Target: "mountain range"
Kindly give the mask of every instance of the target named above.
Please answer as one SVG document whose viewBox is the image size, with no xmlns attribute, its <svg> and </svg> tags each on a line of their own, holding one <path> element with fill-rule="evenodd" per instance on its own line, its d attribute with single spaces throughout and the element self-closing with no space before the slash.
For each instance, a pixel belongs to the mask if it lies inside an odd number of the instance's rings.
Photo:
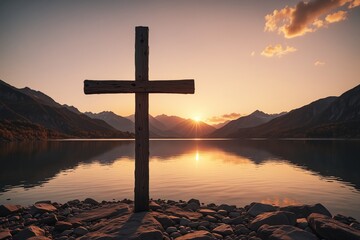
<svg viewBox="0 0 360 240">
<path fill-rule="evenodd" d="M 286 113 L 268 114 L 258 110 L 246 116 L 242 116 L 237 119 L 212 126 L 204 122 L 187 119 L 176 116 L 169 116 L 164 114 L 156 116 L 149 115 L 149 122 L 150 136 L 154 138 L 199 138 L 203 137 L 218 138 L 305 138 L 309 137 L 316 138 L 360 138 L 360 85 L 354 88 L 337 97 L 329 97 L 317 100 L 309 104 Z M 109 111 L 105 111 L 98 113 L 80 112 L 76 107 L 58 103 L 50 97 L 43 93 L 26 87 L 21 89 L 16 88 L 0 80 L 0 140 L 8 141 L 34 139 L 63 138 L 121 138 L 134 137 L 134 115 L 123 117 Z"/>
<path fill-rule="evenodd" d="M 69 106 L 60 104 L 56 102 L 51 98 L 40 92 L 29 89 L 31 88 L 18 89 L 0 80 L 0 140 L 10 141 L 19 140 L 57 138 L 119 138 L 132 137 L 133 135 L 129 133 L 120 132 L 101 120 L 90 118 L 84 114 L 74 112 L 74 109 L 69 110 Z"/>
</svg>

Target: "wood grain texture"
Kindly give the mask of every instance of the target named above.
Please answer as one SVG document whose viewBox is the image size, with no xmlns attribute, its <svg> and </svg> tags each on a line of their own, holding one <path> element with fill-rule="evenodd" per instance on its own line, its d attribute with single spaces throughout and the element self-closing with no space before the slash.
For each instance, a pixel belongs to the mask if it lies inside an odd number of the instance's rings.
<svg viewBox="0 0 360 240">
<path fill-rule="evenodd" d="M 135 96 L 135 178 L 134 201 L 134 212 L 149 211 L 149 118 L 148 114 L 149 106 L 149 102 L 148 93 L 136 93 Z M 136 27 L 135 46 L 135 83 L 148 83 L 148 64 L 149 58 L 148 35 L 148 27 Z"/>
<path fill-rule="evenodd" d="M 186 79 L 184 80 L 167 80 L 145 81 L 136 81 L 120 80 L 122 81 L 114 80 L 105 80 L 101 81 L 95 80 L 84 80 L 84 94 L 100 94 L 109 93 L 107 94 L 116 93 L 168 93 L 189 94 L 193 94 L 195 90 L 194 85 L 194 79 Z"/>
</svg>

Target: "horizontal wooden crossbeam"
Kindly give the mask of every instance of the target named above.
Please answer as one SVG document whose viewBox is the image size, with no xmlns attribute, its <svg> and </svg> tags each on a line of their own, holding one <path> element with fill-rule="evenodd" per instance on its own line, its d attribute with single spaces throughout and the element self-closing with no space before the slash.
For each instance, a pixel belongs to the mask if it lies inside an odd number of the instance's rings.
<svg viewBox="0 0 360 240">
<path fill-rule="evenodd" d="M 139 82 L 141 81 L 115 80 L 102 80 L 104 81 L 96 80 L 84 80 L 84 93 L 87 94 L 122 93 L 170 93 L 189 94 L 193 94 L 195 90 L 194 83 L 194 79 L 188 79 L 184 80 L 167 80 L 147 81 Z"/>
</svg>

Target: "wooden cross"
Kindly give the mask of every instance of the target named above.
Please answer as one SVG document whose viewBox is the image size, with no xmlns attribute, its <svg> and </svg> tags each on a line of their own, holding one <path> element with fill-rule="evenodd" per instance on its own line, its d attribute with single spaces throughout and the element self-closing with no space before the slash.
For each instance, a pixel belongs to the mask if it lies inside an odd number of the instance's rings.
<svg viewBox="0 0 360 240">
<path fill-rule="evenodd" d="M 149 118 L 148 93 L 169 93 L 194 94 L 194 79 L 185 80 L 159 81 L 148 81 L 148 63 L 149 57 L 148 34 L 149 28 L 140 26 L 135 28 L 136 32 L 135 41 L 135 81 L 105 80 L 107 81 L 87 80 L 84 81 L 84 94 L 91 94 L 128 93 L 135 93 L 135 178 L 134 201 L 134 212 L 149 211 Z"/>
</svg>

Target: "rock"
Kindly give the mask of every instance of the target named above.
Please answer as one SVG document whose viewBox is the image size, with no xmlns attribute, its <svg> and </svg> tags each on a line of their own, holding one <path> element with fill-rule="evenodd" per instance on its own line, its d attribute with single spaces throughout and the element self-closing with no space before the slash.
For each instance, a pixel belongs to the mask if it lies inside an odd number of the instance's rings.
<svg viewBox="0 0 360 240">
<path fill-rule="evenodd" d="M 228 212 L 231 212 L 236 210 L 236 206 L 234 205 L 221 204 L 218 208 L 220 210 L 224 210 Z"/>
<path fill-rule="evenodd" d="M 212 240 L 216 239 L 210 232 L 203 230 L 199 230 L 201 231 L 194 231 L 196 232 L 186 234 L 175 239 L 180 240 Z"/>
<path fill-rule="evenodd" d="M 190 222 L 191 223 L 192 222 L 188 219 L 186 218 L 182 218 L 181 217 L 180 222 L 179 224 L 183 226 L 188 226 Z"/>
<path fill-rule="evenodd" d="M 197 211 L 200 207 L 201 206 L 193 202 L 190 203 L 188 203 L 185 208 L 185 209 L 195 211 Z"/>
<path fill-rule="evenodd" d="M 177 228 L 172 226 L 173 227 L 168 227 L 166 230 L 166 232 L 170 234 L 174 232 L 177 232 L 178 231 Z"/>
<path fill-rule="evenodd" d="M 66 203 L 71 206 L 80 204 L 81 203 L 80 200 L 76 199 L 75 200 L 71 200 Z"/>
<path fill-rule="evenodd" d="M 52 204 L 44 203 L 35 203 L 30 209 L 31 214 L 34 215 L 38 214 L 42 214 L 46 212 L 53 212 L 57 210 Z"/>
<path fill-rule="evenodd" d="M 91 198 L 86 198 L 84 201 L 84 203 L 92 205 L 99 205 L 99 202 Z"/>
<path fill-rule="evenodd" d="M 306 229 L 308 227 L 308 223 L 306 219 L 307 218 L 300 218 L 296 220 L 296 226 L 302 229 Z"/>
<path fill-rule="evenodd" d="M 47 225 L 54 225 L 58 220 L 56 215 L 54 214 L 50 214 L 46 217 L 41 219 L 40 222 Z"/>
<path fill-rule="evenodd" d="M 318 213 L 331 217 L 333 216 L 331 214 L 322 204 L 318 203 L 314 205 L 306 205 L 292 206 L 288 206 L 280 208 L 281 211 L 286 211 L 291 212 L 295 214 L 297 218 L 306 218 L 312 213 Z"/>
<path fill-rule="evenodd" d="M 194 212 L 186 211 L 176 206 L 171 206 L 165 210 L 166 213 L 172 215 L 180 217 L 182 217 L 190 219 L 198 219 L 203 215 L 197 212 Z"/>
<path fill-rule="evenodd" d="M 20 232 L 13 236 L 13 239 L 16 240 L 22 240 L 27 239 L 32 237 L 43 236 L 45 235 L 45 231 L 42 229 L 36 226 L 32 225 L 33 226 L 28 226 L 28 227 L 20 231 Z"/>
<path fill-rule="evenodd" d="M 69 229 L 70 230 L 66 230 L 61 233 L 61 236 L 67 236 L 73 233 L 73 230 Z"/>
<path fill-rule="evenodd" d="M 5 217 L 11 214 L 18 212 L 21 208 L 21 206 L 19 205 L 14 205 L 9 204 L 5 205 L 0 205 L 0 217 Z"/>
<path fill-rule="evenodd" d="M 360 224 L 356 222 L 354 222 L 350 224 L 350 226 L 358 230 L 360 230 Z"/>
<path fill-rule="evenodd" d="M 244 218 L 241 216 L 236 218 L 230 219 L 230 223 L 235 225 L 244 223 Z"/>
<path fill-rule="evenodd" d="M 224 217 L 221 221 L 226 224 L 230 224 L 232 221 L 233 220 L 228 217 Z"/>
<path fill-rule="evenodd" d="M 179 232 L 174 232 L 169 235 L 174 239 L 179 237 L 183 235 Z"/>
<path fill-rule="evenodd" d="M 155 202 L 153 201 L 152 200 L 149 204 L 149 208 L 154 211 L 161 209 L 161 206 Z"/>
<path fill-rule="evenodd" d="M 347 225 L 329 217 L 321 214 L 315 213 L 313 213 L 309 215 L 307 219 L 310 227 L 314 230 L 314 232 L 323 238 L 326 238 L 327 240 L 344 239 L 359 240 L 360 238 L 360 231 Z"/>
<path fill-rule="evenodd" d="M 277 211 L 275 212 L 268 212 L 260 214 L 250 223 L 250 227 L 252 230 L 256 230 L 261 226 L 265 224 L 272 225 L 295 225 L 296 221 L 296 215 L 290 212 L 281 211 Z"/>
<path fill-rule="evenodd" d="M 161 224 L 164 229 L 166 229 L 171 226 L 174 226 L 175 224 L 175 222 L 170 218 L 166 215 L 162 214 L 158 214 L 160 215 L 154 215 L 154 218 Z"/>
<path fill-rule="evenodd" d="M 240 216 L 242 215 L 238 212 L 230 212 L 229 215 L 230 218 L 235 218 Z"/>
<path fill-rule="evenodd" d="M 221 209 L 217 211 L 218 214 L 224 216 L 224 217 L 228 215 L 228 212 L 225 210 Z"/>
<path fill-rule="evenodd" d="M 186 203 L 189 204 L 193 204 L 191 203 L 198 205 L 200 208 L 200 204 L 201 205 L 199 200 L 197 199 L 191 199 Z"/>
<path fill-rule="evenodd" d="M 11 238 L 12 236 L 11 232 L 7 229 L 1 229 L 0 232 L 0 240 L 5 240 Z"/>
<path fill-rule="evenodd" d="M 206 215 L 204 218 L 204 220 L 215 223 L 219 221 L 214 217 L 210 215 Z"/>
<path fill-rule="evenodd" d="M 259 203 L 255 203 L 249 208 L 250 209 L 246 212 L 250 215 L 254 217 L 265 212 L 273 212 L 277 210 L 276 207 L 273 206 L 268 204 Z"/>
<path fill-rule="evenodd" d="M 78 227 L 74 229 L 73 232 L 74 234 L 78 236 L 82 236 L 88 233 L 89 231 L 84 227 Z"/>
<path fill-rule="evenodd" d="M 197 211 L 205 216 L 208 215 L 212 215 L 216 214 L 216 211 L 209 209 L 199 209 L 201 210 Z"/>
<path fill-rule="evenodd" d="M 212 230 L 212 232 L 220 234 L 223 236 L 225 236 L 233 234 L 233 230 L 230 225 L 224 224 L 222 224 Z"/>
<path fill-rule="evenodd" d="M 60 221 L 56 222 L 55 226 L 55 230 L 59 232 L 64 232 L 62 231 L 68 230 L 73 228 L 71 223 L 69 222 L 63 221 Z"/>
<path fill-rule="evenodd" d="M 270 226 L 266 224 L 265 224 L 258 229 L 258 234 L 262 239 L 281 240 L 317 240 L 318 238 L 313 234 L 296 227 L 288 225 L 282 225 Z"/>
<path fill-rule="evenodd" d="M 150 230 L 148 230 L 140 233 L 137 239 L 144 240 L 163 240 L 163 235 L 161 231 L 154 229 Z"/>
</svg>

